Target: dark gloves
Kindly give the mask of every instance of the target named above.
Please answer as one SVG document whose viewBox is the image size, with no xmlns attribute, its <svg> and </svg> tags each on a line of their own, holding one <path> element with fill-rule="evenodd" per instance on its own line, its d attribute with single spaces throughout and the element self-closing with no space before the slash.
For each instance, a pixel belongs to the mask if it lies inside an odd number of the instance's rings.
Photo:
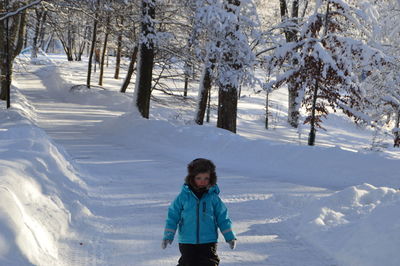
<svg viewBox="0 0 400 266">
<path fill-rule="evenodd" d="M 236 239 L 234 239 L 229 241 L 228 242 L 229 246 L 231 249 L 235 249 L 236 245 Z"/>
<path fill-rule="evenodd" d="M 163 239 L 161 245 L 162 249 L 165 249 L 169 243 L 171 245 L 173 241 L 174 240 L 167 239 Z"/>
</svg>

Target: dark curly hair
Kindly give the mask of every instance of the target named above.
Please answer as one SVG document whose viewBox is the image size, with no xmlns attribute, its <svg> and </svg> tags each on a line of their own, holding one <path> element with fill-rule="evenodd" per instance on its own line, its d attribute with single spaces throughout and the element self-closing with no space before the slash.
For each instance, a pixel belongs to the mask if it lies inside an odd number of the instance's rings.
<svg viewBox="0 0 400 266">
<path fill-rule="evenodd" d="M 188 173 L 185 179 L 185 184 L 190 185 L 193 187 L 195 187 L 194 177 L 200 173 L 209 173 L 210 175 L 210 186 L 214 186 L 217 182 L 216 168 L 213 162 L 210 160 L 202 158 L 197 158 L 188 164 L 187 169 Z"/>
</svg>

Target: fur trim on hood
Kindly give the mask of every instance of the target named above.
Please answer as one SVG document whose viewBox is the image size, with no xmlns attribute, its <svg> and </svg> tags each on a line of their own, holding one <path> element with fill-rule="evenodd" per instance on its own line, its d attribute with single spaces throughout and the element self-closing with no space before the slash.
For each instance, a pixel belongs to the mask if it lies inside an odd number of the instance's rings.
<svg viewBox="0 0 400 266">
<path fill-rule="evenodd" d="M 185 184 L 191 185 L 192 187 L 196 187 L 195 184 L 194 177 L 200 173 L 209 173 L 210 175 L 210 180 L 209 187 L 216 185 L 217 181 L 216 168 L 213 162 L 210 160 L 202 158 L 197 158 L 188 164 L 187 169 L 188 174 L 185 179 Z"/>
</svg>

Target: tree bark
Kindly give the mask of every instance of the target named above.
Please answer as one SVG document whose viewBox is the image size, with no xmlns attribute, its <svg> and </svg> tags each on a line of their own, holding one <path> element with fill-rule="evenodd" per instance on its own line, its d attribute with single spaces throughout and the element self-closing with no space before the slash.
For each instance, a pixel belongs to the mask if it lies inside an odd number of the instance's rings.
<svg viewBox="0 0 400 266">
<path fill-rule="evenodd" d="M 209 66 L 206 61 L 202 75 L 202 77 L 199 92 L 198 107 L 195 122 L 199 125 L 203 125 L 204 118 L 207 106 L 208 95 L 209 95 L 211 89 L 212 81 L 211 74 L 212 70 L 212 66 Z"/>
<path fill-rule="evenodd" d="M 35 26 L 34 35 L 32 42 L 31 59 L 33 59 L 37 58 L 38 48 L 38 40 L 40 32 L 41 26 L 42 17 L 44 13 L 44 11 L 37 9 L 35 9 L 36 17 L 36 22 Z"/>
<path fill-rule="evenodd" d="M 0 93 L 0 100 L 7 100 L 7 108 L 11 107 L 10 106 L 10 91 L 12 76 L 12 68 L 15 57 L 19 54 L 22 49 L 24 40 L 25 27 L 26 23 L 26 11 L 23 11 L 17 15 L 12 16 L 7 18 L 0 22 L 0 51 L 4 51 L 4 53 L 0 53 L 0 78 L 1 82 L 0 83 L 1 88 Z M 4 9 L 4 2 L 0 2 L 0 9 Z M 16 5 L 15 8 L 19 8 Z"/>
<path fill-rule="evenodd" d="M 87 83 L 87 88 L 90 88 L 91 79 L 92 65 L 94 51 L 96 42 L 97 26 L 97 17 L 98 19 L 97 12 L 96 14 L 93 25 L 92 39 L 90 51 L 88 64 Z"/>
<path fill-rule="evenodd" d="M 69 61 L 73 61 L 73 53 L 75 40 L 74 39 L 73 29 L 71 28 L 73 24 L 69 23 L 67 33 L 67 44 L 65 48 L 64 46 L 67 56 L 67 60 Z"/>
<path fill-rule="evenodd" d="M 187 59 L 186 61 L 185 59 L 184 72 L 184 97 L 186 98 L 187 96 L 189 80 L 189 78 L 191 75 L 192 64 L 191 64 L 189 59 Z M 187 46 L 187 51 L 189 55 L 190 53 L 193 42 L 193 39 L 192 41 L 193 36 L 192 36 L 188 39 Z"/>
<path fill-rule="evenodd" d="M 45 10 L 43 10 L 42 18 L 41 20 L 41 24 L 39 32 L 40 32 L 38 40 L 38 46 L 43 50 L 44 46 L 43 48 L 44 43 L 45 33 L 47 17 L 47 11 Z"/>
<path fill-rule="evenodd" d="M 139 47 L 135 46 L 133 53 L 132 52 L 130 63 L 128 69 L 127 74 L 120 90 L 120 92 L 125 93 L 128 86 L 130 82 L 132 75 L 134 71 L 134 65 L 136 61 L 137 58 L 138 48 Z"/>
<path fill-rule="evenodd" d="M 318 77 L 315 77 L 315 84 L 313 98 L 312 106 L 311 123 L 310 121 L 311 126 L 309 135 L 308 144 L 308 145 L 312 146 L 315 144 L 316 132 L 315 126 L 316 118 L 315 114 L 316 110 L 317 100 L 318 97 L 319 83 Z M 326 36 L 328 31 L 328 20 L 330 9 L 330 3 L 331 2 L 327 1 L 327 8 L 325 16 L 325 25 L 324 32 L 323 36 Z M 322 62 L 318 62 L 318 68 L 319 68 L 317 73 L 321 73 L 322 66 Z"/>
<path fill-rule="evenodd" d="M 230 131 L 236 133 L 237 106 L 237 88 L 229 85 L 229 86 L 219 88 L 218 114 L 217 127 L 225 129 Z"/>
<path fill-rule="evenodd" d="M 298 128 L 299 112 L 300 105 L 297 101 L 298 94 L 299 88 L 299 84 L 293 80 L 289 80 L 288 85 L 288 124 L 294 128 Z M 293 0 L 291 17 L 290 19 L 291 23 L 297 24 L 298 22 L 299 4 L 299 0 Z M 289 15 L 288 8 L 286 0 L 280 0 L 280 9 L 281 19 L 283 22 L 289 20 Z M 292 42 L 296 41 L 297 31 L 292 29 L 285 29 L 284 31 L 286 42 Z M 292 62 L 292 64 L 296 64 L 296 62 Z"/>
<path fill-rule="evenodd" d="M 149 118 L 150 101 L 151 91 L 152 74 L 154 59 L 154 43 L 152 38 L 154 34 L 154 25 L 153 21 L 155 18 L 155 0 L 142 0 L 142 16 L 143 14 L 141 25 L 141 35 L 139 43 L 139 57 L 137 71 L 135 88 L 136 100 L 136 105 L 139 111 L 144 118 Z"/>
<path fill-rule="evenodd" d="M 105 34 L 103 47 L 100 66 L 99 84 L 101 87 L 103 84 L 104 66 L 105 60 L 105 56 L 107 48 L 107 44 L 108 40 L 109 30 L 110 16 L 108 16 L 107 19 Z"/>
<path fill-rule="evenodd" d="M 86 41 L 88 34 L 89 30 L 89 26 L 85 26 L 83 34 L 83 38 L 84 38 L 82 42 L 80 42 L 78 48 L 74 50 L 75 57 L 75 61 L 81 61 L 82 59 L 82 55 L 85 49 L 86 45 Z"/>
<path fill-rule="evenodd" d="M 314 146 L 315 142 L 316 134 L 315 124 L 316 118 L 315 116 L 316 108 L 318 94 L 319 84 L 318 79 L 315 79 L 315 84 L 313 96 L 311 115 L 310 126 L 310 131 L 308 141 L 308 145 L 313 146 Z"/>
<path fill-rule="evenodd" d="M 297 101 L 299 89 L 299 84 L 293 81 L 292 81 L 288 83 L 288 122 L 291 127 L 296 128 L 298 127 L 298 123 L 300 115 L 299 111 L 300 105 Z"/>
<path fill-rule="evenodd" d="M 218 108 L 218 112 L 217 127 L 228 130 L 236 134 L 237 105 L 238 97 L 238 87 L 239 81 L 227 84 L 224 80 L 224 82 L 219 84 Z M 227 51 L 224 52 L 223 57 L 223 64 L 226 64 L 230 70 L 229 72 L 236 72 L 242 67 L 237 63 L 235 61 L 232 52 L 236 47 L 228 47 Z M 237 38 L 234 32 L 239 30 L 239 22 L 237 22 L 232 31 L 227 33 L 226 39 L 231 39 L 230 43 L 234 43 L 234 39 Z M 240 0 L 228 0 L 228 6 L 226 7 L 228 12 L 232 12 L 232 15 L 235 16 L 234 11 L 229 5 L 234 6 L 240 6 Z"/>
<path fill-rule="evenodd" d="M 269 127 L 269 92 L 266 93 L 265 111 L 266 111 L 265 114 L 265 129 L 267 129 L 268 131 Z"/>
<path fill-rule="evenodd" d="M 122 30 L 121 28 L 119 35 L 118 34 L 117 45 L 116 63 L 114 78 L 114 79 L 118 79 L 119 78 L 120 66 L 121 59 L 122 43 Z M 120 21 L 122 28 L 123 26 L 124 19 L 123 16 L 121 16 L 121 21 Z"/>
<path fill-rule="evenodd" d="M 394 147 L 400 147 L 400 134 L 399 130 L 400 124 L 400 107 L 398 107 L 398 110 L 396 116 L 395 128 L 394 137 Z"/>
</svg>

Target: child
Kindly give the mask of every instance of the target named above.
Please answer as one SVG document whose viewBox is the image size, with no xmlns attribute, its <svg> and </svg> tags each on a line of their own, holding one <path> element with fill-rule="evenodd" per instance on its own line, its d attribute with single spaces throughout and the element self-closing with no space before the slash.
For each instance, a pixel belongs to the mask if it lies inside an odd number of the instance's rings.
<svg viewBox="0 0 400 266">
<path fill-rule="evenodd" d="M 192 161 L 187 167 L 188 172 L 181 192 L 170 206 L 168 212 L 162 246 L 164 250 L 167 245 L 172 243 L 177 227 L 179 234 L 179 247 L 181 254 L 178 266 L 215 266 L 219 265 L 219 258 L 216 252 L 218 233 L 217 228 L 218 226 L 227 243 L 228 242 L 231 249 L 235 249 L 236 237 L 232 230 L 232 224 L 226 207 L 219 197 L 219 189 L 216 183 L 217 179 L 215 170 L 215 166 L 212 161 L 203 158 L 199 158 Z"/>
</svg>

